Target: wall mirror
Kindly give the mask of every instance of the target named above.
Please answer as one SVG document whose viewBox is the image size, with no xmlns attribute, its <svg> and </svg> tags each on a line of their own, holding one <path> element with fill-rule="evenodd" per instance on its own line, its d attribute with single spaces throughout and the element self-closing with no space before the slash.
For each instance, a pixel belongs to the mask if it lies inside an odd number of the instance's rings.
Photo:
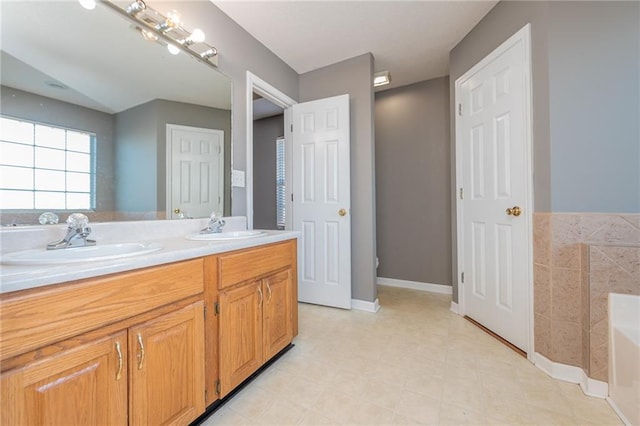
<svg viewBox="0 0 640 426">
<path fill-rule="evenodd" d="M 80 211 L 89 202 L 87 213 L 93 221 L 206 217 L 213 209 L 229 216 L 231 209 L 231 79 L 182 52 L 174 55 L 161 42 L 145 39 L 143 32 L 100 2 L 94 10 L 86 10 L 76 1 L 29 1 L 25 2 L 3 2 L 1 18 L 1 85 L 2 143 L 0 157 L 13 160 L 0 160 L 2 222 L 32 223 L 42 211 L 57 211 L 64 219 L 68 210 Z M 200 209 L 197 203 L 205 199 L 217 207 Z M 67 168 L 52 164 L 54 157 L 60 157 Z M 186 22 L 185 26 L 193 30 L 197 22 Z M 203 162 L 203 153 L 211 155 Z"/>
</svg>

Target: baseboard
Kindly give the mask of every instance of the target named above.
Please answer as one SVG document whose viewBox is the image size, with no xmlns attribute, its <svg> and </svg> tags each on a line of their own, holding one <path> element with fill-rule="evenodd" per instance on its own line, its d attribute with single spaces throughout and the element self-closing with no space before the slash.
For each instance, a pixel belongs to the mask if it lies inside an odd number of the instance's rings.
<svg viewBox="0 0 640 426">
<path fill-rule="evenodd" d="M 590 396 L 601 398 L 607 398 L 608 394 L 608 383 L 593 379 L 588 377 L 582 368 L 568 365 L 551 361 L 541 354 L 536 352 L 533 357 L 533 364 L 537 367 L 553 378 L 573 383 L 579 384 L 584 394 Z"/>
<path fill-rule="evenodd" d="M 451 301 L 450 311 L 454 313 L 459 315 L 460 314 L 459 310 L 459 306 L 457 302 Z"/>
<path fill-rule="evenodd" d="M 380 285 L 403 288 L 425 291 L 434 293 L 447 294 L 452 294 L 452 287 L 447 285 L 426 283 L 404 280 L 393 279 L 391 278 L 377 277 L 377 284 Z"/>
<path fill-rule="evenodd" d="M 626 426 L 633 426 L 632 424 L 622 412 L 617 405 L 613 399 L 607 396 L 606 400 L 615 412 L 620 418 Z"/>
<path fill-rule="evenodd" d="M 370 302 L 356 299 L 351 299 L 351 308 L 354 309 L 369 312 L 375 313 L 380 309 L 379 300 L 377 297 L 374 302 Z"/>
</svg>

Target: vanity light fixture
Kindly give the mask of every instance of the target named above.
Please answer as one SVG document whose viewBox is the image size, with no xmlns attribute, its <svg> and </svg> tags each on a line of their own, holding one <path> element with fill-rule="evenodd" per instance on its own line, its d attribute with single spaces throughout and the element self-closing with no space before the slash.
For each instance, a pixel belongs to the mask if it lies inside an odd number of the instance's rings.
<svg viewBox="0 0 640 426">
<path fill-rule="evenodd" d="M 126 8 L 122 8 L 112 0 L 98 0 L 103 4 L 121 15 L 133 24 L 134 28 L 139 31 L 146 40 L 155 41 L 167 46 L 168 50 L 173 54 L 183 51 L 199 61 L 216 68 L 218 64 L 218 52 L 216 48 L 204 42 L 206 36 L 202 30 L 196 29 L 190 32 L 184 28 L 182 20 L 178 12 L 173 10 L 164 15 L 150 7 L 142 0 L 134 0 Z"/>
<path fill-rule="evenodd" d="M 167 43 L 167 49 L 172 55 L 176 55 L 180 53 L 180 49 L 176 46 L 173 44 L 169 43 L 168 45 Z"/>
<path fill-rule="evenodd" d="M 92 10 L 95 9 L 96 5 L 96 0 L 79 0 L 80 5 L 84 8 L 88 10 Z"/>
<path fill-rule="evenodd" d="M 377 87 L 390 84 L 390 80 L 391 80 L 389 71 L 385 70 L 386 71 L 381 71 L 374 74 L 374 79 L 373 83 L 374 87 Z"/>
<path fill-rule="evenodd" d="M 132 16 L 135 16 L 146 9 L 146 4 L 144 1 L 140 0 L 134 0 L 126 9 L 126 13 Z"/>
</svg>

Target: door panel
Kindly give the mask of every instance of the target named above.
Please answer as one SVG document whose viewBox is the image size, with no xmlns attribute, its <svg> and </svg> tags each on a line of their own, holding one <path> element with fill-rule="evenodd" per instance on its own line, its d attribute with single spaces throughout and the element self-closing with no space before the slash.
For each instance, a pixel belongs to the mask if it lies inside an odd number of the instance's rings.
<svg viewBox="0 0 640 426">
<path fill-rule="evenodd" d="M 527 134 L 526 121 L 527 104 L 525 40 L 513 38 L 497 49 L 501 52 L 484 60 L 456 83 L 457 95 L 462 113 L 457 116 L 457 129 L 461 170 L 458 170 L 465 196 L 457 203 L 461 212 L 459 227 L 463 263 L 459 269 L 465 273 L 463 287 L 464 313 L 523 350 L 528 350 L 528 306 L 530 238 L 527 215 L 530 215 L 528 174 L 530 161 L 526 148 Z M 524 207 L 525 215 L 519 216 L 507 213 L 507 209 L 515 206 Z"/>
<path fill-rule="evenodd" d="M 293 114 L 293 227 L 303 235 L 300 247 L 301 266 L 299 284 L 299 301 L 344 308 L 351 308 L 351 251 L 350 208 L 350 144 L 349 101 L 348 94 L 335 97 L 294 105 Z"/>
<path fill-rule="evenodd" d="M 247 378 L 261 366 L 263 361 L 262 307 L 264 300 L 264 294 L 262 290 L 262 283 L 258 281 L 253 283 L 222 292 L 219 296 L 220 312 L 219 324 L 224 324 L 219 330 L 220 377 L 221 391 L 220 397 L 223 397 Z"/>
<path fill-rule="evenodd" d="M 292 312 L 291 291 L 292 283 L 291 270 L 289 269 L 264 279 L 263 292 L 265 295 L 263 321 L 264 348 L 265 360 L 269 359 L 287 346 L 291 341 L 293 337 L 292 326 Z"/>
<path fill-rule="evenodd" d="M 224 185 L 224 132 L 220 130 L 194 128 L 185 126 L 167 125 L 167 135 L 170 147 L 169 158 L 170 170 L 168 170 L 169 180 L 167 188 L 169 193 L 167 198 L 170 202 L 168 217 L 176 219 L 182 215 L 193 217 L 208 217 L 213 211 L 223 213 Z"/>
<path fill-rule="evenodd" d="M 132 425 L 168 424 L 187 425 L 201 414 L 205 410 L 204 393 L 204 329 L 203 302 L 198 302 L 179 310 L 162 316 L 130 329 L 129 334 L 129 345 L 131 349 L 131 408 L 130 417 Z"/>
<path fill-rule="evenodd" d="M 85 425 L 90 424 L 127 425 L 127 362 L 126 358 L 127 344 L 126 331 L 117 334 L 68 350 L 2 376 L 2 424 L 57 425 Z"/>
</svg>

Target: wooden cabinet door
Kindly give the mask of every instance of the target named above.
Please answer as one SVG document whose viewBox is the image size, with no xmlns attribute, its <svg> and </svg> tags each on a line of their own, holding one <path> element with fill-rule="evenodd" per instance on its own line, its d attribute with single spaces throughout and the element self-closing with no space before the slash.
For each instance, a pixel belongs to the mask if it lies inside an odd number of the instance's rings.
<svg viewBox="0 0 640 426">
<path fill-rule="evenodd" d="M 220 397 L 224 396 L 245 380 L 263 364 L 262 328 L 262 307 L 264 299 L 261 282 L 256 281 L 249 284 L 229 290 L 221 292 L 219 296 L 220 316 L 219 340 L 220 372 Z"/>
<path fill-rule="evenodd" d="M 204 314 L 202 302 L 198 302 L 179 310 L 166 314 L 135 327 L 129 328 L 130 366 L 130 425 L 187 425 L 205 410 L 204 379 Z"/>
<path fill-rule="evenodd" d="M 20 368 L 3 374 L 1 380 L 2 397 L 0 423 L 8 425 L 24 424 L 29 425 L 127 425 L 127 339 L 126 330 L 122 332 L 69 349 Z"/>
<path fill-rule="evenodd" d="M 264 350 L 265 361 L 274 356 L 291 342 L 293 337 L 292 320 L 292 300 L 291 296 L 292 286 L 292 271 L 288 269 L 284 271 L 271 276 L 263 280 L 263 291 L 265 295 L 265 299 L 263 311 L 263 328 Z"/>
</svg>

